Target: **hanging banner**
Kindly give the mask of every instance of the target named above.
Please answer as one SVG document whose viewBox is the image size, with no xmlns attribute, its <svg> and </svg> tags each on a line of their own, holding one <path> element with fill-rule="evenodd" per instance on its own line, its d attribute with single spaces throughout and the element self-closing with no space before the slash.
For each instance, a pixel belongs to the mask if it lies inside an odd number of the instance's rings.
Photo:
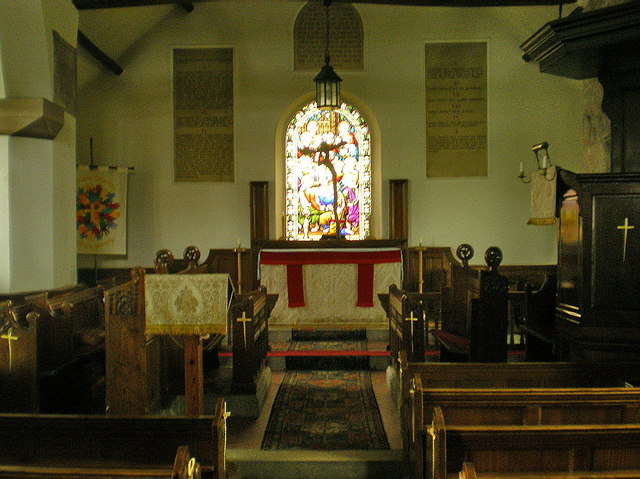
<svg viewBox="0 0 640 479">
<path fill-rule="evenodd" d="M 76 220 L 77 248 L 78 254 L 99 254 L 126 255 L 126 211 L 128 168 L 98 167 L 78 166 L 77 172 Z"/>
</svg>

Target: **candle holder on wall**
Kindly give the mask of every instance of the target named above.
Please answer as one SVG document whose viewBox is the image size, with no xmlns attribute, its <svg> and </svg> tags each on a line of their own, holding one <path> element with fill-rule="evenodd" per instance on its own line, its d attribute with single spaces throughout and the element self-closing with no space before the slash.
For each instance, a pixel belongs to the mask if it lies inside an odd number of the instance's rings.
<svg viewBox="0 0 640 479">
<path fill-rule="evenodd" d="M 556 175 L 556 169 L 552 169 L 551 174 L 548 174 L 548 170 L 553 166 L 550 160 L 548 150 L 549 146 L 548 142 L 544 141 L 531 147 L 534 154 L 534 158 L 536 171 L 540 172 L 540 175 L 547 181 L 551 181 L 555 179 Z M 521 181 L 523 183 L 527 184 L 531 182 L 531 174 L 527 177 L 524 172 L 524 163 L 520 161 L 520 171 L 518 177 Z"/>
</svg>

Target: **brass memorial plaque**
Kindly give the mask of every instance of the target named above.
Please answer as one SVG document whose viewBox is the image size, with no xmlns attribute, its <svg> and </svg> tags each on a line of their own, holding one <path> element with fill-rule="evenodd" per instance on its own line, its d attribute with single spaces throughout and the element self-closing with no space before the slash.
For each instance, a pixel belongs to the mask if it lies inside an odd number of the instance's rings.
<svg viewBox="0 0 640 479">
<path fill-rule="evenodd" d="M 487 42 L 453 42 L 451 43 L 427 43 L 425 47 L 426 123 L 426 163 L 427 177 L 487 176 Z"/>
<path fill-rule="evenodd" d="M 174 181 L 234 181 L 233 76 L 233 48 L 176 48 L 173 52 L 174 136 Z"/>
</svg>

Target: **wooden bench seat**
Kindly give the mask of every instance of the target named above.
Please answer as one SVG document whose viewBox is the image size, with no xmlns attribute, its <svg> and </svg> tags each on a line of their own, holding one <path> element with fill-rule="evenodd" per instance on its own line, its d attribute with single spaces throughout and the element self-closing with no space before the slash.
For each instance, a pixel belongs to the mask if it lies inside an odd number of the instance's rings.
<svg viewBox="0 0 640 479">
<path fill-rule="evenodd" d="M 517 425 L 530 424 L 584 422 L 589 421 L 607 423 L 640 422 L 640 395 L 638 389 L 622 387 L 625 375 L 635 372 L 637 364 L 595 365 L 567 363 L 408 363 L 405 355 L 400 353 L 400 367 L 402 379 L 401 427 L 405 465 L 411 471 L 417 452 L 422 446 L 416 443 L 416 434 L 432 419 L 424 414 L 436 405 L 451 413 L 451 423 L 477 424 L 508 423 Z"/>
<path fill-rule="evenodd" d="M 8 468 L 32 472 L 43 471 L 48 467 L 73 469 L 82 468 L 105 468 L 137 471 L 163 469 L 166 477 L 170 477 L 173 459 L 179 446 L 187 446 L 191 454 L 196 457 L 203 471 L 218 479 L 225 479 L 226 423 L 226 406 L 223 399 L 218 399 L 215 415 L 194 417 L 160 416 L 53 415 L 45 414 L 0 414 L 0 470 L 7 472 Z"/>
<path fill-rule="evenodd" d="M 420 442 L 421 437 L 419 431 L 435 419 L 430 416 L 436 409 L 444 413 L 447 420 L 447 427 L 466 426 L 483 427 L 492 426 L 567 425 L 596 424 L 607 425 L 634 424 L 640 427 L 640 391 L 635 388 L 586 388 L 482 389 L 422 389 L 419 380 L 413 392 L 413 405 L 409 414 L 413 425 L 408 435 L 409 445 L 407 459 L 417 458 L 424 447 Z"/>
<path fill-rule="evenodd" d="M 400 395 L 399 388 L 400 376 L 396 359 L 401 351 L 410 361 L 424 361 L 427 341 L 427 330 L 430 323 L 438 323 L 437 319 L 431 319 L 432 312 L 441 310 L 442 296 L 441 291 L 422 293 L 409 292 L 391 284 L 388 293 L 378 295 L 387 315 L 389 334 L 389 345 L 390 359 L 387 371 L 387 379 L 394 403 L 399 407 Z"/>
<path fill-rule="evenodd" d="M 477 474 L 490 473 L 555 473 L 585 471 L 636 471 L 640 476 L 640 424 L 608 425 L 599 424 L 514 426 L 498 425 L 466 426 L 446 425 L 446 417 L 437 406 L 431 414 L 433 421 L 422 432 L 426 446 L 420 453 L 420 461 L 428 467 L 416 477 L 436 479 L 445 479 L 448 473 L 460 471 L 466 461 L 473 462 Z"/>
<path fill-rule="evenodd" d="M 5 412 L 38 412 L 79 414 L 104 412 L 104 312 L 102 288 L 78 287 L 40 292 L 24 296 L 20 299 L 3 302 L 0 306 L 0 330 L 11 333 L 11 345 L 0 345 L 8 349 L 6 357 L 9 361 L 0 361 L 0 375 L 4 384 L 0 409 Z"/>
<path fill-rule="evenodd" d="M 415 419 L 415 426 L 420 427 L 431 420 L 423 414 L 437 405 L 447 414 L 448 424 L 539 424 L 596 423 L 607 424 L 640 423 L 640 391 L 636 388 L 579 388 L 487 389 L 462 389 L 448 388 L 426 389 L 422 387 L 419 377 L 415 377 L 413 415 Z"/>
<path fill-rule="evenodd" d="M 179 446 L 173 459 L 167 458 L 166 464 L 157 466 L 133 465 L 126 467 L 119 465 L 110 465 L 108 461 L 87 461 L 80 466 L 57 465 L 53 464 L 45 465 L 22 465 L 0 464 L 0 478 L 5 479 L 75 479 L 84 478 L 107 479 L 111 478 L 124 479 L 178 479 L 189 478 L 189 471 L 199 473 L 200 465 L 195 459 L 191 463 L 191 456 L 187 446 Z M 191 476 L 195 479 L 200 477 L 199 474 Z"/>
<path fill-rule="evenodd" d="M 521 472 L 513 471 L 497 473 L 493 472 L 478 474 L 475 469 L 475 465 L 471 462 L 464 462 L 461 471 L 456 473 L 450 473 L 447 475 L 449 479 L 544 479 L 636 479 L 640 478 L 640 471 L 632 469 L 626 470 L 583 471 L 573 471 L 553 472 L 549 471 L 541 472 Z"/>
</svg>

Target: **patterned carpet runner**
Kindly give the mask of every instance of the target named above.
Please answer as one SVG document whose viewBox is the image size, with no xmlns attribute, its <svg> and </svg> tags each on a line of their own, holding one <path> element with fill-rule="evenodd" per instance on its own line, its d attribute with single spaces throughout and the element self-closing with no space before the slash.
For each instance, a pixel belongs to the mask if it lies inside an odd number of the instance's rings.
<svg viewBox="0 0 640 479">
<path fill-rule="evenodd" d="M 286 357 L 286 370 L 369 370 L 369 357 L 364 354 L 359 356 L 354 353 L 366 353 L 367 347 L 366 334 L 365 330 L 321 330 L 292 330 L 292 339 L 288 348 L 289 352 L 304 353 L 300 355 L 293 355 Z"/>
<path fill-rule="evenodd" d="M 370 373 L 366 371 L 287 371 L 276 397 L 262 443 L 262 449 L 358 450 L 363 449 L 389 449 L 388 443 L 371 383 Z"/>
<path fill-rule="evenodd" d="M 292 341 L 289 347 L 289 351 L 297 351 L 309 353 L 301 356 L 290 356 L 286 357 L 286 370 L 369 370 L 369 357 L 365 355 L 358 356 L 351 354 L 357 352 L 365 352 L 367 347 L 365 340 L 347 340 L 339 341 Z"/>
<path fill-rule="evenodd" d="M 287 357 L 287 370 L 274 402 L 262 444 L 262 449 L 355 450 L 362 449 L 390 449 L 372 386 L 368 357 L 346 356 L 319 356 L 305 357 Z M 366 350 L 366 335 L 364 331 L 322 331 L 294 331 L 289 349 L 293 351 L 345 352 Z"/>
</svg>

